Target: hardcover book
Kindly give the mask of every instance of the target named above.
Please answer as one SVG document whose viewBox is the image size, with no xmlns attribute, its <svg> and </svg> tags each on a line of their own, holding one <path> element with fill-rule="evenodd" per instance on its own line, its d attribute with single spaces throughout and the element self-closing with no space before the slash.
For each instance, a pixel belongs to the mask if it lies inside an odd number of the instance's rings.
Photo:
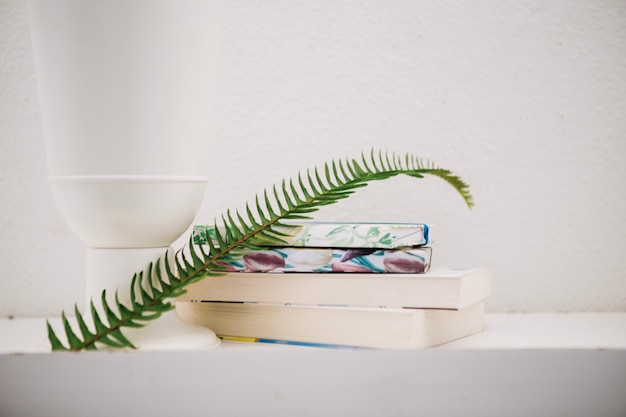
<svg viewBox="0 0 626 417">
<path fill-rule="evenodd" d="M 390 249 L 428 245 L 429 241 L 429 226 L 421 223 L 376 223 L 344 222 L 335 223 L 327 222 L 285 222 L 281 225 L 272 229 L 281 234 L 280 238 L 284 241 L 279 246 L 334 248 L 369 248 Z M 213 226 L 196 225 L 193 229 L 193 236 L 196 244 L 206 244 L 209 238 L 215 239 L 215 230 Z M 255 243 L 264 246 L 278 246 L 274 242 L 264 241 L 263 236 L 255 237 Z"/>
<path fill-rule="evenodd" d="M 286 305 L 246 303 L 208 302 L 183 302 L 176 305 L 178 314 L 184 321 L 209 327 L 218 335 L 231 340 L 280 341 L 293 344 L 349 346 L 364 348 L 391 349 L 409 349 L 432 347 L 480 332 L 484 325 L 484 304 L 480 302 L 460 310 L 418 309 L 402 308 L 370 308 Z"/>
<path fill-rule="evenodd" d="M 242 255 L 241 260 L 220 262 L 221 270 L 232 272 L 256 272 L 273 273 L 314 272 L 321 273 L 340 272 L 363 273 L 424 273 L 430 268 L 431 248 L 427 247 L 396 249 L 348 249 L 314 248 L 275 247 L 263 249 L 253 249 L 243 248 L 239 251 Z"/>
<path fill-rule="evenodd" d="M 301 305 L 331 305 L 377 307 L 382 306 L 445 309 L 462 309 L 485 299 L 491 294 L 491 271 L 486 268 L 464 270 L 444 269 L 434 269 L 422 274 L 364 274 L 342 273 L 258 273 L 234 272 L 201 280 L 188 286 L 186 293 L 177 298 L 177 301 L 218 301 L 274 303 L 289 303 Z"/>
</svg>

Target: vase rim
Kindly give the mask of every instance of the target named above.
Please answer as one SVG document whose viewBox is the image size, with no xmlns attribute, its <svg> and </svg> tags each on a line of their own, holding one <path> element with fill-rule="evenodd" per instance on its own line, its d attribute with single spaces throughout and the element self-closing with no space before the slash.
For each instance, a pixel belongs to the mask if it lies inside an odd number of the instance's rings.
<svg viewBox="0 0 626 417">
<path fill-rule="evenodd" d="M 69 184 L 92 183 L 158 183 L 171 182 L 204 183 L 208 182 L 208 177 L 204 176 L 182 175 L 66 175 L 62 176 L 52 176 L 48 178 L 49 183 L 64 183 Z"/>
</svg>

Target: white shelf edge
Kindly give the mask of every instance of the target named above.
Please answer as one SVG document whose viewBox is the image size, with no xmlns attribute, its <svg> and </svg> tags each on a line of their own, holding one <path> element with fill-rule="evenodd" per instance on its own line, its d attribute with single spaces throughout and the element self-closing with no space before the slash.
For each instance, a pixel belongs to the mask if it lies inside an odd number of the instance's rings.
<svg viewBox="0 0 626 417">
<path fill-rule="evenodd" d="M 484 332 L 434 348 L 439 350 L 539 349 L 626 349 L 626 313 L 533 313 L 501 314 L 494 313 L 486 315 Z M 0 354 L 25 354 L 49 352 L 45 322 L 45 318 L 23 318 L 7 319 L 0 319 Z M 224 342 L 219 351 L 232 350 L 249 350 L 253 351 L 266 350 L 322 350 L 318 348 L 307 348 L 249 343 Z M 56 330 L 60 328 L 58 319 L 50 319 Z"/>
</svg>

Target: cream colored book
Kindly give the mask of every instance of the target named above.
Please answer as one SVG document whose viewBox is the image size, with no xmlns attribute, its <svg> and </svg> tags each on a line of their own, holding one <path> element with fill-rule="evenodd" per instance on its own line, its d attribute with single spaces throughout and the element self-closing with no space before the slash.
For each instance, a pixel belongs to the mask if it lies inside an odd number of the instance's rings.
<svg viewBox="0 0 626 417">
<path fill-rule="evenodd" d="M 254 303 L 206 302 L 179 302 L 176 306 L 178 314 L 184 321 L 208 327 L 226 340 L 242 340 L 315 346 L 350 347 L 384 349 L 412 349 L 432 347 L 481 332 L 484 326 L 484 302 L 458 310 L 395 308 L 369 308 L 285 305 Z"/>
<path fill-rule="evenodd" d="M 255 273 L 235 272 L 216 277 L 208 277 L 189 286 L 187 293 L 179 297 L 178 301 L 218 301 L 241 302 L 284 303 L 303 305 L 334 305 L 368 307 L 399 307 L 459 309 L 472 305 L 487 298 L 491 292 L 491 271 L 486 268 L 464 270 L 444 269 L 433 269 L 423 274 L 311 273 Z"/>
</svg>

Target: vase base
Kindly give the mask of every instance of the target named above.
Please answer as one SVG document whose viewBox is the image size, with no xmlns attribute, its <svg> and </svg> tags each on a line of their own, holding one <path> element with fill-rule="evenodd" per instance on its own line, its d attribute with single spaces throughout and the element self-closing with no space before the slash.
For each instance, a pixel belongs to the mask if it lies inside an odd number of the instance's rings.
<svg viewBox="0 0 626 417">
<path fill-rule="evenodd" d="M 182 321 L 174 310 L 166 313 L 143 328 L 128 328 L 123 330 L 126 337 L 141 351 L 161 351 L 212 350 L 217 349 L 220 345 L 220 340 L 213 331 L 205 327 L 190 324 Z"/>
</svg>

